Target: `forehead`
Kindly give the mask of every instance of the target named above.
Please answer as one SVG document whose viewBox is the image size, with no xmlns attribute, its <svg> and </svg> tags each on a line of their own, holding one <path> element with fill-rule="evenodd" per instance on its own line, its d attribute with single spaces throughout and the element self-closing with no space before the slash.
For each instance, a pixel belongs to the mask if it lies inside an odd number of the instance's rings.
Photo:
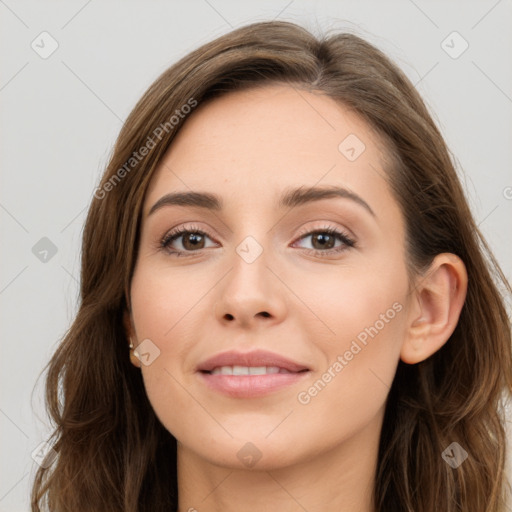
<svg viewBox="0 0 512 512">
<path fill-rule="evenodd" d="M 360 116 L 332 98 L 287 85 L 271 85 L 243 91 L 233 92 L 201 104 L 186 120 L 156 170 L 147 193 L 145 212 L 162 194 L 173 191 L 207 190 L 246 204 L 263 200 L 275 201 L 284 189 L 294 186 L 335 185 L 347 188 L 376 201 L 382 201 L 383 188 L 387 190 L 382 161 L 383 151 L 381 141 Z"/>
</svg>

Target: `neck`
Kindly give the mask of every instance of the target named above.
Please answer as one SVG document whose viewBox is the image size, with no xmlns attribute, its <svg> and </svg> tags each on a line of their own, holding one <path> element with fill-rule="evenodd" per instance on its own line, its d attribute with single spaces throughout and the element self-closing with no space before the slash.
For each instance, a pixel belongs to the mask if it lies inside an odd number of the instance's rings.
<svg viewBox="0 0 512 512">
<path fill-rule="evenodd" d="M 316 512 L 374 512 L 372 496 L 375 478 L 380 430 L 374 423 L 343 442 L 320 453 L 308 454 L 292 465 L 258 470 L 256 465 L 252 470 L 214 465 L 179 443 L 177 460 L 179 505 L 178 512 L 253 512 L 270 509 L 291 512 L 301 511 Z M 381 424 L 381 415 L 374 420 Z"/>
</svg>

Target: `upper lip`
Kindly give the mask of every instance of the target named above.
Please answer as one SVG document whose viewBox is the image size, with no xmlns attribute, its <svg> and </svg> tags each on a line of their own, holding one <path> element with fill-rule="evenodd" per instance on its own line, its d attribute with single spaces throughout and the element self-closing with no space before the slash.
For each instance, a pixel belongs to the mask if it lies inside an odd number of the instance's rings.
<svg viewBox="0 0 512 512">
<path fill-rule="evenodd" d="M 215 368 L 225 366 L 270 367 L 277 367 L 285 369 L 291 372 L 299 372 L 310 368 L 298 362 L 289 359 L 278 354 L 263 350 L 255 350 L 253 351 L 244 353 L 233 351 L 229 351 L 217 354 L 200 363 L 197 367 L 197 371 L 211 371 Z"/>
</svg>

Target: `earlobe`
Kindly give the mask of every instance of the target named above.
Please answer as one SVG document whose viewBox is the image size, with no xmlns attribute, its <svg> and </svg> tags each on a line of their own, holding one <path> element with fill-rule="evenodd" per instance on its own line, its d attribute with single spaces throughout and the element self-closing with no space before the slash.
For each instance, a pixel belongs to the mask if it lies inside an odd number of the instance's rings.
<svg viewBox="0 0 512 512">
<path fill-rule="evenodd" d="M 425 275 L 420 277 L 414 291 L 414 305 L 411 309 L 406 332 L 400 355 L 403 362 L 410 364 L 415 364 L 428 358 L 445 344 L 455 329 L 466 297 L 467 287 L 467 272 L 464 264 L 458 256 L 448 253 L 443 253 L 436 256 Z"/>
</svg>

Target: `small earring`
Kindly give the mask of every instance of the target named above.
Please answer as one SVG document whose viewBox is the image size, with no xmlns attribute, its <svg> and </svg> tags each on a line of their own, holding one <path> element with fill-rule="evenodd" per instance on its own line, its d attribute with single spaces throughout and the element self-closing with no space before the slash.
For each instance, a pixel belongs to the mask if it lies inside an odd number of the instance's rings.
<svg viewBox="0 0 512 512">
<path fill-rule="evenodd" d="M 133 365 L 140 368 L 141 366 L 140 360 L 139 359 L 135 353 L 133 349 L 134 349 L 134 346 L 132 341 L 131 340 L 129 345 L 130 349 L 130 360 Z"/>
</svg>

